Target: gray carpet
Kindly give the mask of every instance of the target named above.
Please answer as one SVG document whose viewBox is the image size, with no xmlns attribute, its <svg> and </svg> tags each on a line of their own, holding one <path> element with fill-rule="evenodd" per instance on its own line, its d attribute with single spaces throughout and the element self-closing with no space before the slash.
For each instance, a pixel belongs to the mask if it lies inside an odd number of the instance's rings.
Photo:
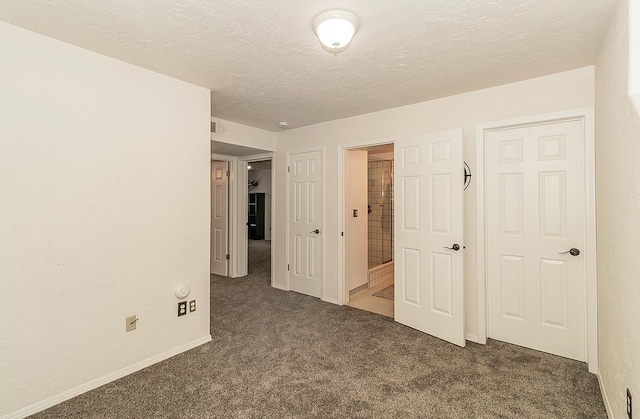
<svg viewBox="0 0 640 419">
<path fill-rule="evenodd" d="M 56 406 L 34 417 L 41 418 L 284 418 L 310 417 L 333 418 L 607 418 L 595 375 L 589 374 L 585 364 L 496 341 L 483 345 L 469 343 L 466 348 L 460 348 L 396 323 L 391 319 L 349 307 L 325 303 L 313 298 L 269 287 L 268 266 L 254 266 L 249 277 L 235 279 L 211 276 L 212 329 L 213 342 L 179 355 Z"/>
<path fill-rule="evenodd" d="M 373 296 L 382 298 L 390 300 L 394 300 L 394 284 L 391 285 L 373 294 Z"/>
</svg>

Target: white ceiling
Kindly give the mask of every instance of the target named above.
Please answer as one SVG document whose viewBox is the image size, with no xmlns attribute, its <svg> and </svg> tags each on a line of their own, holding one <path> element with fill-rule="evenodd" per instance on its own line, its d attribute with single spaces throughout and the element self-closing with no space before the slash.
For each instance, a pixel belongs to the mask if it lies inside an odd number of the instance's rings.
<svg viewBox="0 0 640 419">
<path fill-rule="evenodd" d="M 563 71 L 593 64 L 616 0 L 178 0 L 1 0 L 0 19 L 70 43 L 211 89 L 213 116 L 274 131 L 278 121 L 288 121 L 290 128 L 351 116 Z M 360 17 L 360 28 L 348 50 L 334 57 L 322 49 L 312 29 L 312 20 L 318 13 L 333 8 L 347 9 Z"/>
</svg>

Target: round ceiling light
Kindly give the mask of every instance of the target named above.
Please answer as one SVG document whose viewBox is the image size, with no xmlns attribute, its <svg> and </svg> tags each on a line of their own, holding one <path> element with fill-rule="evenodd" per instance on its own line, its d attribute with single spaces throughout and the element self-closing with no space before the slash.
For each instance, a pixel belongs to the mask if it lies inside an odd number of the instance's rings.
<svg viewBox="0 0 640 419">
<path fill-rule="evenodd" d="M 356 16 L 349 12 L 342 10 L 330 10 L 322 13 L 315 18 L 313 24 L 314 30 L 320 41 L 324 49 L 329 52 L 336 54 L 347 49 L 353 37 L 358 29 L 358 22 Z"/>
</svg>

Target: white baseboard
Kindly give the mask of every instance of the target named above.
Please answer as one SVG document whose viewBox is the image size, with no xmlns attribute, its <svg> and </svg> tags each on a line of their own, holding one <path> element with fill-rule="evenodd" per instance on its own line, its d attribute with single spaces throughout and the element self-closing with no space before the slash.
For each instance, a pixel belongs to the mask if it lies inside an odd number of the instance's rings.
<svg viewBox="0 0 640 419">
<path fill-rule="evenodd" d="M 465 339 L 473 342 L 478 343 L 478 337 L 475 335 L 469 334 L 465 334 Z"/>
<path fill-rule="evenodd" d="M 606 412 L 609 419 L 614 419 L 613 413 L 611 407 L 603 381 L 599 369 L 596 373 L 596 374 L 601 392 L 605 406 Z"/>
<path fill-rule="evenodd" d="M 290 291 L 285 287 L 287 286 L 277 284 L 272 282 L 271 286 L 274 288 L 285 291 Z"/>
<path fill-rule="evenodd" d="M 323 296 L 322 301 L 335 304 L 337 305 L 341 305 L 336 298 L 324 298 Z"/>
<path fill-rule="evenodd" d="M 211 334 L 200 338 L 147 359 L 136 363 L 89 382 L 63 392 L 4 416 L 0 419 L 21 419 L 46 409 L 84 393 L 128 375 L 164 360 L 211 341 Z"/>
</svg>

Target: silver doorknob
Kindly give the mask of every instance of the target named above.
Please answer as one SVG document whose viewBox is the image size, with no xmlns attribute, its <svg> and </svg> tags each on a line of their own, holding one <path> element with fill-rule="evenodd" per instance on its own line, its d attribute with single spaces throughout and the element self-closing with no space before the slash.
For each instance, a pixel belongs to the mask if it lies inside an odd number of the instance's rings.
<svg viewBox="0 0 640 419">
<path fill-rule="evenodd" d="M 571 248 L 571 249 L 564 252 L 559 252 L 559 254 L 564 254 L 568 253 L 573 256 L 577 256 L 580 255 L 580 250 L 576 248 Z"/>
<path fill-rule="evenodd" d="M 453 247 L 446 247 L 446 246 L 443 248 L 453 250 L 455 251 L 458 251 L 460 249 L 460 245 L 456 243 L 451 246 Z"/>
<path fill-rule="evenodd" d="M 316 229 L 310 232 L 311 233 L 318 234 L 320 233 L 319 229 Z"/>
</svg>

